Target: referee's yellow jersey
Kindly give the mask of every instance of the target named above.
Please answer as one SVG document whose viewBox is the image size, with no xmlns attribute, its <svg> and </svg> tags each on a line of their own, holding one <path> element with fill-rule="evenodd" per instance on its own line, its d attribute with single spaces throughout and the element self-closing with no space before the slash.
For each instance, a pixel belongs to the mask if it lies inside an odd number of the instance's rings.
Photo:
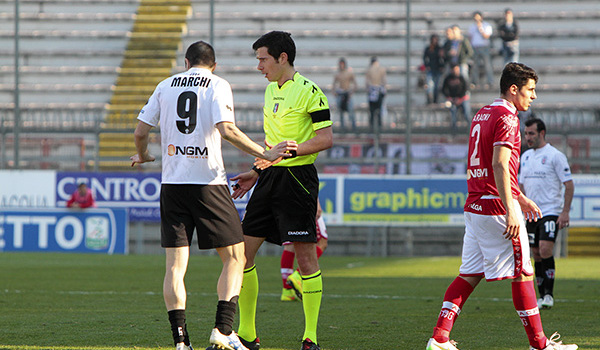
<svg viewBox="0 0 600 350">
<path fill-rule="evenodd" d="M 332 125 L 327 98 L 320 88 L 313 82 L 296 72 L 291 80 L 286 81 L 281 88 L 276 82 L 271 82 L 267 87 L 265 92 L 264 115 L 264 130 L 266 139 L 269 144 L 275 145 L 284 140 L 294 140 L 299 144 L 304 142 L 316 136 L 315 131 Z M 290 159 L 286 159 L 275 165 L 288 167 L 312 164 L 316 160 L 318 153 L 300 156 Z"/>
</svg>

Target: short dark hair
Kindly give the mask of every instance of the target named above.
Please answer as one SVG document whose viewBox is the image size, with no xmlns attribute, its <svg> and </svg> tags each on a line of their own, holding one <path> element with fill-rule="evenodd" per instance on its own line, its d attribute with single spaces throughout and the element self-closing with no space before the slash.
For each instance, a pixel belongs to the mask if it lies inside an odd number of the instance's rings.
<svg viewBox="0 0 600 350">
<path fill-rule="evenodd" d="M 527 119 L 525 123 L 526 127 L 529 127 L 535 124 L 537 129 L 537 132 L 546 131 L 546 127 L 544 122 L 541 119 L 533 117 L 534 118 L 531 118 Z"/>
<path fill-rule="evenodd" d="M 296 47 L 290 33 L 281 31 L 272 31 L 265 34 L 255 41 L 252 47 L 254 51 L 261 47 L 266 47 L 268 54 L 277 59 L 278 59 L 284 51 L 287 55 L 289 64 L 293 67 L 296 54 Z"/>
<path fill-rule="evenodd" d="M 516 85 L 519 89 L 527 84 L 530 79 L 533 79 L 537 84 L 538 77 L 535 70 L 521 63 L 512 62 L 505 65 L 502 74 L 500 81 L 500 92 L 503 94 L 507 92 L 512 85 Z"/>
<path fill-rule="evenodd" d="M 203 41 L 197 41 L 189 46 L 186 52 L 185 57 L 189 62 L 191 66 L 202 66 L 213 67 L 215 64 L 215 51 L 211 45 Z"/>
</svg>

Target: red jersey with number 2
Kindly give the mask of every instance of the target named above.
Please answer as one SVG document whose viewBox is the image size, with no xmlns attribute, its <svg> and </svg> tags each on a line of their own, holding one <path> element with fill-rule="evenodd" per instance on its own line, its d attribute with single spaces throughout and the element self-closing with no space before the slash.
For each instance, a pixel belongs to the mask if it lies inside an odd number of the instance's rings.
<svg viewBox="0 0 600 350">
<path fill-rule="evenodd" d="M 468 153 L 467 181 L 468 189 L 468 195 L 464 210 L 472 213 L 484 215 L 505 215 L 506 211 L 499 196 L 494 177 L 492 166 L 493 150 L 495 146 L 503 146 L 511 149 L 511 155 L 509 163 L 510 183 L 513 198 L 517 198 L 520 193 L 518 182 L 518 172 L 520 160 L 521 137 L 516 107 L 504 99 L 496 99 L 493 103 L 480 109 L 474 117 L 471 124 Z"/>
</svg>

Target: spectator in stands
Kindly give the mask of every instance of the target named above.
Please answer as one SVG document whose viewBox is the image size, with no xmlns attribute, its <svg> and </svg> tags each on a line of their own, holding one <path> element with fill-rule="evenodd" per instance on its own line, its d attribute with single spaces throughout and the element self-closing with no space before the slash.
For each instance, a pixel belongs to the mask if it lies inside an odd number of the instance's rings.
<svg viewBox="0 0 600 350">
<path fill-rule="evenodd" d="M 473 50 L 469 40 L 463 36 L 460 28 L 458 25 L 454 25 L 447 28 L 446 33 L 446 41 L 444 44 L 444 52 L 445 62 L 448 72 L 450 71 L 453 64 L 459 64 L 461 74 L 465 79 L 467 81 L 469 81 L 469 62 L 473 56 Z"/>
<path fill-rule="evenodd" d="M 75 191 L 65 205 L 69 208 L 85 208 L 96 207 L 96 204 L 93 195 L 84 182 L 80 183 Z"/>
<path fill-rule="evenodd" d="M 426 96 L 428 104 L 434 103 L 438 103 L 439 83 L 444 70 L 444 51 L 439 42 L 439 36 L 433 33 L 430 37 L 430 41 L 423 53 L 423 64 L 425 68 L 426 78 Z"/>
<path fill-rule="evenodd" d="M 352 68 L 348 67 L 345 58 L 340 58 L 338 64 L 338 73 L 334 76 L 333 88 L 336 99 L 337 106 L 340 113 L 340 124 L 343 129 L 344 127 L 344 114 L 347 113 L 352 126 L 352 130 L 355 131 L 356 125 L 355 117 L 352 100 L 352 96 L 356 90 L 357 86 L 354 73 Z"/>
<path fill-rule="evenodd" d="M 460 67 L 456 64 L 454 64 L 449 75 L 445 77 L 442 87 L 442 91 L 447 99 L 446 105 L 450 108 L 452 129 L 456 128 L 458 110 L 461 109 L 464 118 L 469 126 L 471 112 L 470 105 L 469 85 L 467 81 L 460 73 Z"/>
<path fill-rule="evenodd" d="M 386 92 L 386 69 L 380 65 L 377 57 L 373 56 L 369 67 L 366 72 L 366 84 L 369 104 L 370 116 L 370 124 L 373 128 L 377 125 L 380 129 L 382 116 L 383 102 Z"/>
<path fill-rule="evenodd" d="M 474 85 L 478 85 L 480 81 L 480 66 L 483 64 L 487 81 L 487 85 L 486 88 L 490 88 L 493 83 L 493 73 L 491 53 L 491 42 L 490 38 L 493 32 L 493 28 L 489 23 L 484 21 L 481 12 L 477 11 L 472 14 L 474 22 L 469 28 L 469 35 L 474 52 L 474 63 L 472 68 L 471 81 Z"/>
<path fill-rule="evenodd" d="M 519 53 L 518 26 L 517 22 L 514 18 L 513 11 L 508 7 L 504 12 L 504 19 L 499 23 L 498 30 L 499 35 L 502 40 L 502 46 L 501 53 L 504 59 L 504 64 L 512 62 L 518 62 L 519 58 Z"/>
</svg>

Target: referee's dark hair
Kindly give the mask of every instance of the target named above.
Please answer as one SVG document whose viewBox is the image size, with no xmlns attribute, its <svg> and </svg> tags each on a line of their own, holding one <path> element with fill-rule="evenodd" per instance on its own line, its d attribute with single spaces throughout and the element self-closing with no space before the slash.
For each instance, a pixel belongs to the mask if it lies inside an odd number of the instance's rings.
<svg viewBox="0 0 600 350">
<path fill-rule="evenodd" d="M 215 51 L 211 45 L 203 41 L 197 41 L 189 46 L 186 52 L 185 57 L 189 62 L 191 67 L 196 66 L 204 66 L 212 68 L 215 64 Z"/>
<path fill-rule="evenodd" d="M 281 31 L 272 31 L 265 34 L 255 41 L 252 47 L 254 51 L 261 47 L 266 47 L 268 54 L 277 59 L 280 57 L 281 53 L 285 52 L 288 57 L 288 61 L 291 66 L 294 66 L 294 62 L 296 54 L 296 47 L 290 33 Z"/>
<path fill-rule="evenodd" d="M 538 133 L 542 133 L 540 132 L 542 131 L 546 132 L 546 128 L 545 124 L 541 119 L 533 117 L 534 118 L 530 118 L 525 121 L 525 126 L 528 127 L 534 124 L 536 124 L 537 130 Z"/>
</svg>

